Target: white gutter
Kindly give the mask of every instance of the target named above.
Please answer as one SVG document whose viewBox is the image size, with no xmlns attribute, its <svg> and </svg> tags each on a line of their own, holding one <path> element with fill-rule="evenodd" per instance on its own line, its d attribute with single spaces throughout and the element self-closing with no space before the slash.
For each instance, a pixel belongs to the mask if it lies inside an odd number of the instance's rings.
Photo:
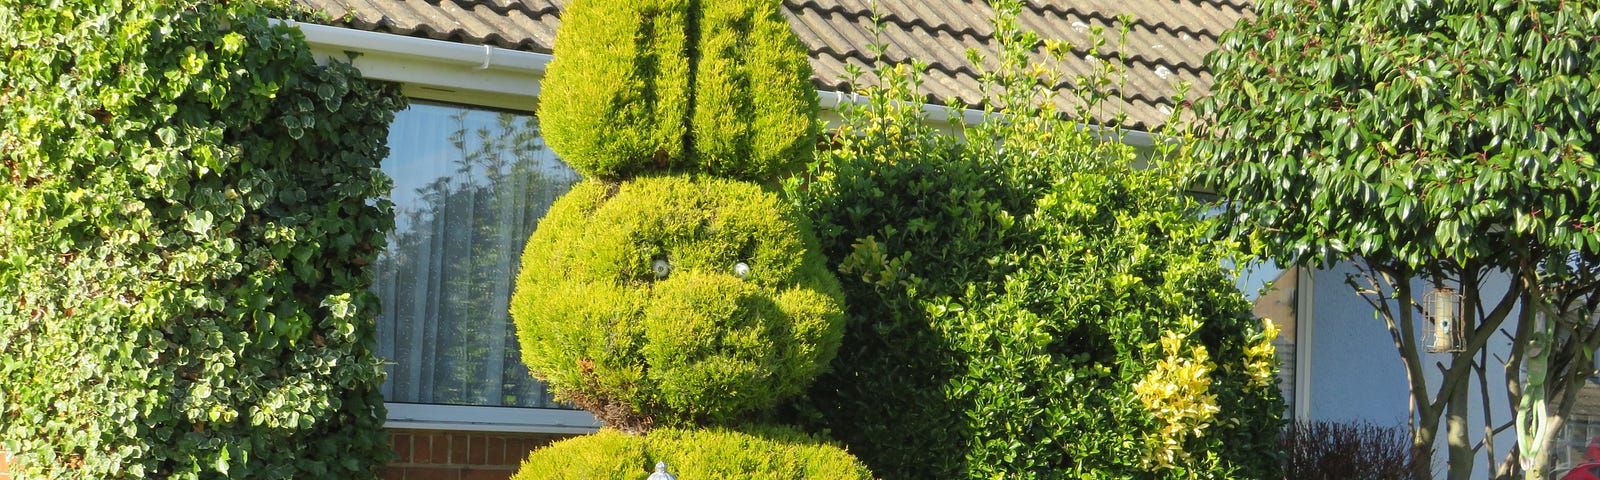
<svg viewBox="0 0 1600 480">
<path fill-rule="evenodd" d="M 366 54 L 391 55 L 404 56 L 472 67 L 478 70 L 499 69 L 530 73 L 542 76 L 552 55 L 500 48 L 488 45 L 471 45 L 453 42 L 292 21 L 281 22 L 291 27 L 299 28 L 312 48 L 322 46 Z"/>
</svg>

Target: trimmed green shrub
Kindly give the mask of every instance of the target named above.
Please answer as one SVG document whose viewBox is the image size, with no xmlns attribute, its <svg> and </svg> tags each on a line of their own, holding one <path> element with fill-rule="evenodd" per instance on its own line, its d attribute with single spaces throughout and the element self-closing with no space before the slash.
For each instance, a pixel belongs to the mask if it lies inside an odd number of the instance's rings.
<svg viewBox="0 0 1600 480">
<path fill-rule="evenodd" d="M 691 145 L 701 171 L 714 175 L 758 180 L 773 179 L 798 169 L 813 158 L 819 130 L 817 92 L 810 82 L 811 73 L 806 50 L 781 14 L 777 0 L 708 0 L 700 2 L 698 42 L 692 55 L 699 61 L 695 66 Z"/>
<path fill-rule="evenodd" d="M 816 165 L 812 183 L 791 183 L 790 193 L 816 223 L 823 250 L 839 269 L 848 307 L 845 339 L 833 366 L 792 411 L 811 430 L 828 430 L 884 478 L 1278 478 L 1277 435 L 1282 406 L 1276 386 L 1272 331 L 1250 316 L 1248 305 L 1220 261 L 1238 256 L 1227 244 L 1210 241 L 1199 203 L 1183 194 L 1192 157 L 1168 142 L 1147 153 L 1111 140 L 1037 102 L 1049 97 L 1041 85 L 1056 85 L 1029 62 L 1034 45 L 1059 54 L 1081 55 L 1021 31 L 1014 22 L 1018 2 L 999 2 L 996 35 L 1007 48 L 998 70 L 982 71 L 996 96 L 988 103 L 1008 116 L 975 125 L 954 125 L 966 142 L 956 143 L 925 122 L 915 104 L 916 68 L 895 67 L 877 73 L 887 84 L 867 91 L 867 105 L 846 112 L 835 149 Z M 1098 75 L 1118 77 L 1113 61 Z M 1109 85 L 1089 78 L 1082 85 Z"/>
<path fill-rule="evenodd" d="M 558 53 L 552 60 L 541 83 L 539 115 L 546 141 L 574 169 L 589 178 L 620 178 L 643 170 L 680 168 L 687 162 L 687 132 L 692 100 L 689 28 L 691 20 L 690 0 L 574 0 L 563 13 L 555 42 Z"/>
<path fill-rule="evenodd" d="M 851 456 L 834 448 L 766 440 L 729 430 L 671 430 L 702 425 L 729 425 L 759 414 L 805 389 L 835 355 L 842 330 L 842 293 L 824 263 L 806 221 L 757 184 L 793 171 L 811 158 L 817 135 L 817 97 L 810 84 L 806 53 L 772 0 L 674 1 L 578 0 L 566 11 L 540 112 L 551 147 L 589 179 L 555 203 L 527 244 L 511 308 L 527 366 L 564 398 L 595 414 L 611 428 L 650 436 L 632 437 L 614 430 L 567 441 L 534 454 L 517 478 L 636 478 L 647 474 L 649 452 L 662 452 L 686 478 L 871 478 Z"/>
<path fill-rule="evenodd" d="M 245 1 L 23 1 L 0 1 L 0 128 L 0 444 L 17 458 L 10 472 L 20 478 L 370 478 L 388 455 L 381 395 L 382 366 L 370 349 L 378 305 L 369 291 L 366 265 L 374 260 L 392 218 L 384 205 L 369 202 L 389 186 L 377 167 L 392 114 L 402 103 L 390 88 L 366 82 L 347 64 L 316 65 L 296 30 L 267 22 L 268 11 Z"/>
<path fill-rule="evenodd" d="M 766 0 L 734 0 L 693 2 L 682 0 L 577 0 L 566 9 L 556 43 L 559 51 L 546 74 L 540 114 L 546 136 L 552 148 L 585 177 L 616 180 L 647 172 L 690 172 L 764 181 L 792 171 L 811 158 L 817 135 L 817 96 L 809 81 L 811 73 L 805 50 L 781 16 L 778 3 Z"/>
<path fill-rule="evenodd" d="M 843 449 L 790 430 L 778 428 L 747 428 L 751 433 L 720 429 L 658 429 L 645 436 L 636 436 L 608 429 L 595 434 L 563 440 L 532 453 L 514 479 L 519 480 L 625 480 L 644 479 L 658 462 L 666 462 L 671 473 L 682 479 L 710 479 L 789 480 L 820 479 L 841 480 L 874 478 L 861 463 Z"/>
<path fill-rule="evenodd" d="M 549 382 L 559 397 L 571 400 L 616 428 L 640 432 L 651 427 L 725 423 L 745 413 L 773 406 L 779 399 L 800 392 L 832 358 L 840 340 L 842 308 L 837 283 L 828 272 L 804 221 L 792 216 L 775 195 L 749 183 L 721 178 L 642 177 L 617 185 L 590 181 L 577 186 L 553 206 L 527 244 L 512 306 L 526 364 L 535 375 Z"/>
</svg>

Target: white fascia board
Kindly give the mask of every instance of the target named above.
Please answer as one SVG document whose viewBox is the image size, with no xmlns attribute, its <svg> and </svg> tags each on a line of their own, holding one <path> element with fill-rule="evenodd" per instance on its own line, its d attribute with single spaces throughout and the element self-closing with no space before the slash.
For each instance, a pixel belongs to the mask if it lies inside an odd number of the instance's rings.
<svg viewBox="0 0 1600 480">
<path fill-rule="evenodd" d="M 405 94 L 412 97 L 448 100 L 500 108 L 530 111 L 534 109 L 540 90 L 540 81 L 551 59 L 550 55 L 506 49 L 487 45 L 475 45 L 290 21 L 283 22 L 299 29 L 319 61 L 331 60 L 350 62 L 367 78 L 402 83 Z"/>
</svg>

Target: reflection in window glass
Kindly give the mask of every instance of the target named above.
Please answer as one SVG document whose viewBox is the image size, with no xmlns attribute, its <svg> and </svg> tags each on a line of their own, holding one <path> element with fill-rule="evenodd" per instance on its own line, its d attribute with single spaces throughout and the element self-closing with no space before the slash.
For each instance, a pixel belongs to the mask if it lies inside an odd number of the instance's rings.
<svg viewBox="0 0 1600 480">
<path fill-rule="evenodd" d="M 520 350 L 507 312 L 523 245 L 553 201 L 566 192 L 580 177 L 544 146 L 535 117 L 437 104 L 417 103 L 397 115 L 389 136 L 390 155 L 382 168 L 395 182 L 389 198 L 395 205 L 395 228 L 388 236 L 388 246 L 374 267 L 374 288 L 383 304 L 378 333 L 378 353 L 390 362 L 383 392 L 387 401 L 436 404 L 541 407 L 558 407 L 542 384 L 532 378 L 520 358 Z"/>
<path fill-rule="evenodd" d="M 1297 332 L 1299 323 L 1297 314 L 1299 267 L 1291 266 L 1285 267 L 1272 260 L 1257 260 L 1237 269 L 1236 286 L 1252 304 L 1252 312 L 1254 316 L 1272 321 L 1278 329 L 1278 336 L 1273 341 L 1278 359 L 1278 383 L 1284 402 L 1286 419 L 1293 419 L 1296 396 Z M 1198 215 L 1204 218 L 1212 218 L 1222 212 L 1222 206 L 1213 198 L 1205 199 L 1213 202 Z M 1225 268 L 1233 269 L 1238 264 L 1226 259 L 1221 262 Z"/>
<path fill-rule="evenodd" d="M 1270 320 L 1278 327 L 1278 336 L 1273 342 L 1279 362 L 1279 384 L 1287 411 L 1292 415 L 1296 391 L 1296 338 L 1297 320 L 1296 309 L 1298 285 L 1298 267 L 1278 268 L 1267 265 L 1257 265 L 1246 270 L 1239 280 L 1239 287 L 1253 303 L 1252 313 L 1257 317 Z"/>
<path fill-rule="evenodd" d="M 1595 383 L 1600 382 L 1600 378 L 1595 378 L 1581 385 L 1574 404 L 1562 428 L 1554 453 L 1554 463 L 1557 473 L 1575 469 L 1594 474 L 1600 475 L 1600 386 Z"/>
</svg>

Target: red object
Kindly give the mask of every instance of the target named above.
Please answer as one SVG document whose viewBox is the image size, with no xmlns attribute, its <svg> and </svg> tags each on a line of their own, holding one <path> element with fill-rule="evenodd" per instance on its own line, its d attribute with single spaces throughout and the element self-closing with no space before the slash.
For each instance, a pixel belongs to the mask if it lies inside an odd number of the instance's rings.
<svg viewBox="0 0 1600 480">
<path fill-rule="evenodd" d="M 1600 480 L 1600 442 L 1600 437 L 1596 437 L 1591 439 L 1587 447 L 1585 463 L 1580 464 L 1576 466 L 1563 476 L 1560 480 Z"/>
<path fill-rule="evenodd" d="M 1578 466 L 1562 477 L 1562 480 L 1600 480 L 1600 476 L 1597 476 L 1596 472 L 1600 472 L 1600 464 L 1592 463 L 1586 463 Z"/>
</svg>

